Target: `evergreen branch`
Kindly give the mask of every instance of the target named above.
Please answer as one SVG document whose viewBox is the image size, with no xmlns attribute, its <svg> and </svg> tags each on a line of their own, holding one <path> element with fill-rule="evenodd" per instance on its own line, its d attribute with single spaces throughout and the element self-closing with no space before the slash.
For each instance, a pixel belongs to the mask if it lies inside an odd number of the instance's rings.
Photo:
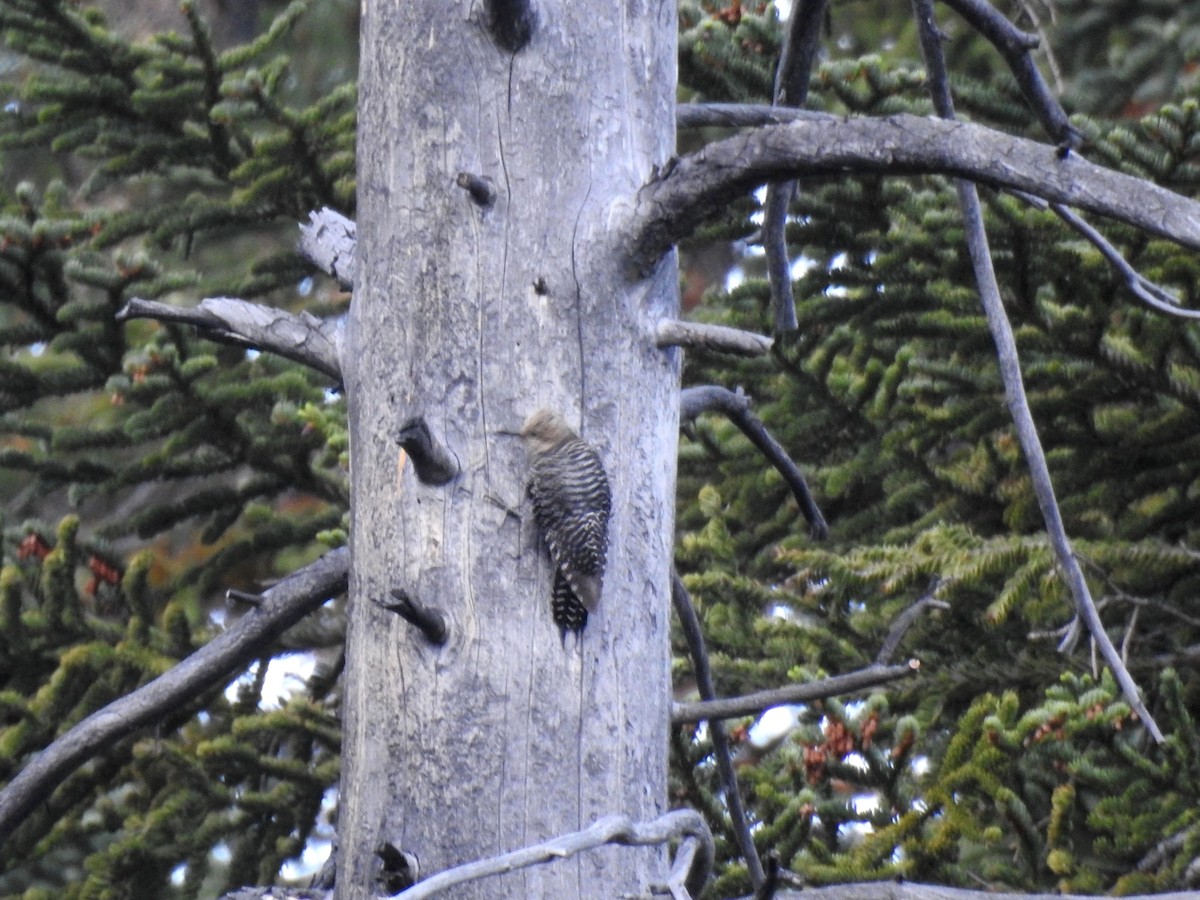
<svg viewBox="0 0 1200 900">
<path fill-rule="evenodd" d="M 810 528 L 810 536 L 814 539 L 823 539 L 829 536 L 829 527 L 813 497 L 803 473 L 781 445 L 774 439 L 760 420 L 750 412 L 750 399 L 740 390 L 736 392 L 715 386 L 685 388 L 681 393 L 681 420 L 692 420 L 704 412 L 720 411 L 732 420 L 786 480 Z"/>
<path fill-rule="evenodd" d="M 321 320 L 307 313 L 296 314 L 234 298 L 204 298 L 197 307 L 185 309 L 154 301 L 132 298 L 115 316 L 120 323 L 139 317 L 192 325 L 205 331 L 211 339 L 262 349 L 306 365 L 341 382 L 340 359 L 341 329 L 340 319 Z"/>
<path fill-rule="evenodd" d="M 872 665 L 856 671 L 815 681 L 718 700 L 673 704 L 670 719 L 673 725 L 739 717 L 758 713 L 773 706 L 813 702 L 878 686 L 908 677 L 919 671 L 921 663 L 914 659 L 903 665 L 884 666 Z"/>
<path fill-rule="evenodd" d="M 1032 484 L 1058 564 L 1074 599 L 1078 613 L 1115 677 L 1131 707 L 1157 742 L 1162 744 L 1165 738 L 1141 698 L 1139 689 L 1105 630 L 1065 528 L 1038 431 L 1028 402 L 1014 335 L 1004 307 L 996 276 L 976 186 L 968 180 L 957 179 L 956 186 L 964 223 L 966 239 L 980 297 L 996 349 L 1007 404 L 1027 463 Z M 932 0 L 912 0 L 935 109 L 944 120 L 953 120 L 954 112 L 940 39 L 933 15 Z"/>
<path fill-rule="evenodd" d="M 773 101 L 774 105 L 800 107 L 806 104 L 812 69 L 819 45 L 820 28 L 827 0 L 799 0 L 792 5 L 789 20 L 789 26 L 776 71 Z M 788 181 L 768 184 L 765 202 L 762 243 L 766 255 L 768 276 L 775 322 L 774 329 L 776 334 L 795 331 L 798 327 L 786 235 L 787 212 L 796 189 L 795 181 Z"/>
<path fill-rule="evenodd" d="M 712 718 L 708 724 L 718 768 L 726 793 L 726 802 L 736 839 L 746 862 L 752 885 L 758 890 L 765 884 L 766 875 L 751 834 L 735 771 L 727 733 L 721 720 Z M 678 573 L 673 571 L 671 581 L 671 598 L 691 655 L 698 688 L 702 701 L 714 701 L 717 697 L 702 628 L 691 599 Z"/>
<path fill-rule="evenodd" d="M 602 818 L 586 829 L 493 857 L 464 864 L 438 873 L 395 895 L 403 900 L 418 900 L 433 896 L 455 886 L 484 878 L 570 857 L 584 851 L 610 844 L 625 846 L 648 846 L 667 843 L 680 838 L 697 840 L 701 847 L 700 856 L 687 880 L 687 896 L 696 897 L 708 880 L 715 852 L 710 831 L 702 816 L 690 808 L 670 811 L 649 823 L 634 823 L 627 816 L 613 815 Z"/>
<path fill-rule="evenodd" d="M 353 290 L 355 276 L 356 242 L 356 222 L 329 208 L 323 208 L 309 213 L 310 222 L 300 224 L 301 237 L 297 249 L 302 256 L 318 268 L 333 277 L 344 290 Z"/>
<path fill-rule="evenodd" d="M 187 700 L 227 679 L 265 649 L 287 629 L 332 597 L 345 591 L 348 584 L 349 548 L 338 548 L 284 579 L 264 593 L 262 604 L 245 615 L 237 623 L 158 678 L 88 716 L 40 752 L 0 792 L 0 842 L 7 838 L 35 808 L 80 765 L 140 728 L 157 721 Z"/>
<path fill-rule="evenodd" d="M 977 124 L 900 114 L 886 117 L 805 118 L 786 124 L 764 126 L 720 140 L 683 157 L 640 189 L 628 226 L 630 263 L 639 271 L 648 270 L 673 244 L 693 231 L 701 222 L 762 184 L 792 177 L 841 176 L 857 174 L 898 175 L 944 174 L 1000 188 L 1016 190 L 1113 218 L 1194 249 L 1200 249 L 1200 203 L 1142 179 L 1089 163 L 1077 154 L 1062 155 L 1057 148 L 1006 134 Z"/>
</svg>

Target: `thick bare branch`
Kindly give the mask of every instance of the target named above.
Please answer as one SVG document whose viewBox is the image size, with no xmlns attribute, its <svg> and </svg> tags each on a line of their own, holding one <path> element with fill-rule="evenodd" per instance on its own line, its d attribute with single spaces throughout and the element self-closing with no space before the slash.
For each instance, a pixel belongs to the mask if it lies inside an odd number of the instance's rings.
<svg viewBox="0 0 1200 900">
<path fill-rule="evenodd" d="M 821 122 L 837 122 L 841 119 L 833 114 L 817 111 L 759 104 L 719 103 L 682 103 L 676 106 L 676 127 L 682 129 L 711 128 L 744 128 L 787 123 L 798 121 Z"/>
<path fill-rule="evenodd" d="M 724 103 L 679 103 L 676 108 L 676 126 L 680 129 L 719 128 L 746 128 L 802 121 L 818 122 L 823 121 L 838 122 L 841 118 L 831 113 L 758 104 Z"/>
<path fill-rule="evenodd" d="M 642 846 L 666 843 L 681 838 L 691 837 L 700 840 L 702 849 L 686 885 L 690 893 L 696 897 L 710 875 L 714 852 L 712 836 L 703 818 L 694 810 L 683 809 L 670 812 L 651 822 L 634 824 L 627 816 L 615 815 L 602 818 L 586 829 L 494 857 L 469 863 L 436 874 L 394 896 L 408 900 L 431 897 L 457 885 L 561 859 L 608 844 Z"/>
<path fill-rule="evenodd" d="M 340 354 L 342 327 L 339 319 L 319 319 L 307 313 L 296 314 L 234 298 L 205 298 L 196 307 L 184 308 L 138 298 L 131 299 L 115 316 L 120 323 L 137 317 L 191 325 L 201 329 L 212 339 L 255 348 L 282 356 L 310 367 L 340 382 Z"/>
<path fill-rule="evenodd" d="M 680 346 L 686 348 L 701 349 L 747 357 L 760 356 L 769 353 L 774 341 L 766 336 L 725 326 L 669 319 L 663 319 L 658 322 L 655 338 L 657 347 Z"/>
<path fill-rule="evenodd" d="M 975 124 L 903 114 L 881 118 L 802 119 L 786 124 L 765 126 L 720 140 L 684 157 L 639 192 L 630 223 L 630 262 L 639 270 L 647 270 L 674 243 L 733 200 L 763 183 L 787 179 L 864 173 L 886 175 L 925 174 L 952 175 L 991 186 L 1016 190 L 1117 219 L 1192 248 L 1200 249 L 1200 203 L 1143 180 L 1090 163 L 1074 153 L 1063 156 L 1056 147 L 1009 135 Z"/>
<path fill-rule="evenodd" d="M 706 720 L 733 718 L 758 713 L 773 706 L 804 703 L 863 690 L 908 677 L 919 671 L 920 662 L 911 659 L 906 665 L 880 666 L 873 665 L 861 670 L 816 681 L 719 700 L 674 704 L 671 713 L 672 725 Z"/>
<path fill-rule="evenodd" d="M 356 260 L 356 222 L 327 207 L 310 213 L 310 222 L 300 224 L 301 237 L 296 249 L 300 254 L 322 271 L 332 276 L 343 289 L 352 290 L 354 285 Z"/>
<path fill-rule="evenodd" d="M 67 777 L 83 763 L 143 726 L 149 725 L 240 670 L 293 624 L 348 587 L 349 548 L 339 548 L 277 583 L 262 595 L 262 603 L 248 612 L 237 623 L 158 678 L 85 718 L 42 751 L 0 792 L 0 841 L 2 841 Z"/>
</svg>

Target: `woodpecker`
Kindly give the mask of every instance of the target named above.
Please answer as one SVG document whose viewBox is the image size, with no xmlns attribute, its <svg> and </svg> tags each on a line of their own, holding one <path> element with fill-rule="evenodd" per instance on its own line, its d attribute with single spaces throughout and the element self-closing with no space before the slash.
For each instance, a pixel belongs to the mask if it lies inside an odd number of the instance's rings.
<svg viewBox="0 0 1200 900">
<path fill-rule="evenodd" d="M 599 601 L 608 545 L 607 531 L 611 508 L 611 494 L 607 477 L 596 451 L 573 430 L 559 414 L 545 408 L 530 414 L 520 432 L 532 461 L 527 491 L 532 501 L 535 519 L 547 546 L 556 570 L 551 603 L 552 615 L 564 638 L 569 630 L 580 636 L 590 613 L 594 612 Z"/>
</svg>

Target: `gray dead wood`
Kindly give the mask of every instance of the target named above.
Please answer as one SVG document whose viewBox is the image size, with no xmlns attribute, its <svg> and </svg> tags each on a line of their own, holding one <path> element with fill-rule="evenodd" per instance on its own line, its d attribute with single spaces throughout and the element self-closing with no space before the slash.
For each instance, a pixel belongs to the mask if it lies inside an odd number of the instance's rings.
<svg viewBox="0 0 1200 900">
<path fill-rule="evenodd" d="M 1058 148 L 1009 135 L 976 124 L 901 114 L 882 118 L 802 119 L 786 124 L 765 126 L 720 140 L 682 158 L 642 189 L 628 224 L 631 242 L 631 263 L 639 272 L 650 268 L 672 246 L 710 216 L 759 185 L 773 181 L 864 174 L 887 175 L 943 174 L 956 176 L 984 185 L 1015 190 L 1116 219 L 1192 248 L 1200 249 L 1200 203 L 1141 179 L 1092 164 L 1076 153 L 1061 154 Z"/>
<path fill-rule="evenodd" d="M 356 262 L 357 227 L 354 221 L 329 208 L 323 208 L 310 213 L 310 221 L 299 225 L 301 235 L 297 248 L 298 252 L 322 271 L 330 275 L 344 290 L 352 290 L 355 282 Z"/>
<path fill-rule="evenodd" d="M 139 298 L 132 299 L 115 315 L 118 323 L 141 317 L 190 325 L 200 329 L 211 339 L 250 347 L 291 359 L 323 373 L 337 381 L 341 381 L 340 350 L 343 327 L 341 319 L 321 319 L 304 312 L 298 314 L 234 298 L 215 297 L 205 299 L 193 307 L 180 307 Z"/>
</svg>

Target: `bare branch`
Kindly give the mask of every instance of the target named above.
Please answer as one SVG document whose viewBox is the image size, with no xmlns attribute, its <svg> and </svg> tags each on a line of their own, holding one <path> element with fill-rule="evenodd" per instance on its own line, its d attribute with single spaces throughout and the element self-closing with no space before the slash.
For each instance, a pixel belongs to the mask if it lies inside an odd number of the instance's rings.
<svg viewBox="0 0 1200 900">
<path fill-rule="evenodd" d="M 773 438 L 759 419 L 750 412 L 750 400 L 740 389 L 736 392 L 715 386 L 686 388 L 681 394 L 681 419 L 690 420 L 704 412 L 720 411 L 733 421 L 786 480 L 810 528 L 811 538 L 819 540 L 829 536 L 829 527 L 812 495 L 804 475 L 782 446 Z"/>
<path fill-rule="evenodd" d="M 659 348 L 675 346 L 713 351 L 746 357 L 760 356 L 769 353 L 773 343 L 772 339 L 765 336 L 725 326 L 670 319 L 661 319 L 656 328 L 656 343 Z"/>
<path fill-rule="evenodd" d="M 435 438 L 424 416 L 419 415 L 406 418 L 393 433 L 393 438 L 409 457 L 418 478 L 422 483 L 437 486 L 445 485 L 459 475 L 460 467 L 447 447 Z"/>
<path fill-rule="evenodd" d="M 714 854 L 712 836 L 702 817 L 693 810 L 681 809 L 664 814 L 654 821 L 640 824 L 632 822 L 627 816 L 615 815 L 602 818 L 586 829 L 490 858 L 469 863 L 435 874 L 395 896 L 404 900 L 418 900 L 432 896 L 460 884 L 566 858 L 581 852 L 608 844 L 643 846 L 666 843 L 676 839 L 690 837 L 698 839 L 703 848 L 687 884 L 692 896 L 696 896 L 709 878 Z"/>
<path fill-rule="evenodd" d="M 907 882 L 871 882 L 798 889 L 788 889 L 777 892 L 774 900 L 1101 900 L 1100 895 L 1087 895 L 1052 893 L 1000 893 Z M 1130 895 L 1125 900 L 1195 900 L 1195 891 L 1146 895 Z"/>
<path fill-rule="evenodd" d="M 403 589 L 392 589 L 391 594 L 393 601 L 387 601 L 375 599 L 374 603 L 387 611 L 396 613 L 415 627 L 434 645 L 444 645 L 448 637 L 448 630 L 445 618 L 441 611 L 417 602 Z"/>
<path fill-rule="evenodd" d="M 1074 212 L 1059 204 L 1051 204 L 1050 208 L 1066 223 L 1094 245 L 1104 257 L 1121 275 L 1130 291 L 1147 305 L 1158 311 L 1181 318 L 1200 319 L 1200 310 L 1180 308 L 1178 298 L 1162 287 L 1146 278 L 1129 264 L 1115 247 L 1097 230 Z"/>
<path fill-rule="evenodd" d="M 1082 136 L 1071 124 L 1062 106 L 1049 88 L 1037 67 L 1030 52 L 1040 44 L 1039 36 L 1021 31 L 986 0 L 940 0 L 957 12 L 995 47 L 1005 59 L 1026 100 L 1050 135 L 1064 147 L 1072 149 L 1078 147 Z"/>
<path fill-rule="evenodd" d="M 725 138 L 679 159 L 672 168 L 640 189 L 630 223 L 630 263 L 638 270 L 648 269 L 674 243 L 733 200 L 764 183 L 791 178 L 855 174 L 937 174 L 952 175 L 1000 188 L 1017 190 L 1123 221 L 1191 248 L 1200 249 L 1200 203 L 1138 178 L 1089 163 L 1076 153 L 1063 157 L 1055 147 L 1008 135 L 976 124 L 902 114 L 881 118 L 805 119 L 786 124 L 765 126 Z"/>
<path fill-rule="evenodd" d="M 332 900 L 334 893 L 330 890 L 309 888 L 305 889 L 275 886 L 265 887 L 241 887 L 222 895 L 218 900 Z"/>
<path fill-rule="evenodd" d="M 343 289 L 352 290 L 354 285 L 356 261 L 356 222 L 327 207 L 310 213 L 310 222 L 300 224 L 301 237 L 296 249 L 302 256 L 322 271 L 332 276 Z"/>
<path fill-rule="evenodd" d="M 1131 292 L 1145 303 L 1158 311 L 1184 318 L 1200 318 L 1200 310 L 1191 310 L 1180 307 L 1178 298 L 1162 287 L 1152 282 L 1136 271 L 1100 232 L 1071 210 L 1059 203 L 1051 204 L 1024 191 L 1010 190 L 1011 194 L 1042 209 L 1050 208 L 1067 224 L 1096 246 L 1103 256 L 1120 272 Z M 821 122 L 837 122 L 839 117 L 826 113 L 753 104 L 680 104 L 676 111 L 677 127 L 684 128 L 720 127 L 746 128 L 800 121 Z"/>
<path fill-rule="evenodd" d="M 801 108 L 806 103 L 811 74 L 819 45 L 820 28 L 828 0 L 798 0 L 792 4 L 787 34 L 776 71 L 773 100 L 775 105 Z M 798 328 L 786 236 L 787 212 L 796 188 L 794 180 L 768 184 L 764 214 L 762 243 L 766 256 L 776 335 L 794 331 Z"/>
<path fill-rule="evenodd" d="M 812 72 L 820 43 L 820 30 L 828 0 L 795 0 L 789 16 L 788 29 L 775 74 L 774 97 L 776 105 L 788 107 L 802 107 L 806 102 Z"/>
<path fill-rule="evenodd" d="M 950 605 L 935 598 L 941 581 L 934 579 L 933 583 L 924 595 L 909 607 L 894 620 L 884 641 L 875 659 L 875 665 L 880 666 L 888 664 L 907 631 L 927 608 L 949 609 Z"/>
<path fill-rule="evenodd" d="M 836 122 L 841 120 L 833 114 L 810 110 L 757 104 L 719 103 L 683 103 L 676 106 L 676 128 L 687 129 L 714 127 L 742 128 L 776 124 L 784 124 L 797 121 L 823 122 Z"/>
<path fill-rule="evenodd" d="M 673 900 L 691 900 L 699 895 L 705 885 L 696 872 L 703 870 L 702 856 L 706 851 L 705 842 L 697 837 L 689 835 L 682 839 L 672 864 L 667 883 L 668 890 Z M 707 850 L 712 853 L 713 848 L 709 846 Z"/>
<path fill-rule="evenodd" d="M 205 298 L 196 307 L 184 308 L 138 298 L 132 299 L 114 316 L 119 323 L 140 317 L 186 324 L 202 329 L 210 339 L 251 347 L 276 354 L 318 370 L 337 381 L 341 381 L 340 358 L 342 327 L 339 319 L 319 319 L 307 313 L 296 314 L 234 298 Z"/>
<path fill-rule="evenodd" d="M 1038 432 L 1027 400 L 1015 339 L 1004 307 L 994 269 L 977 190 L 973 183 L 960 179 L 956 186 L 963 217 L 968 250 L 985 314 L 995 345 L 1007 403 L 1029 470 L 1032 484 L 1056 559 L 1074 599 L 1077 611 L 1115 677 L 1131 707 L 1157 742 L 1162 744 L 1165 738 L 1141 698 L 1140 692 L 1104 627 L 1066 532 Z M 933 101 L 939 114 L 948 118 L 954 115 L 940 40 L 932 12 L 932 0 L 913 0 Z"/>
<path fill-rule="evenodd" d="M 773 706 L 806 703 L 864 690 L 914 675 L 920 668 L 920 662 L 914 659 L 904 665 L 882 666 L 873 665 L 857 671 L 816 681 L 717 700 L 674 704 L 671 713 L 671 724 L 679 724 L 706 720 L 735 718 L 758 713 Z"/>
<path fill-rule="evenodd" d="M 737 780 L 727 734 L 721 719 L 711 719 L 708 724 L 720 776 L 725 786 L 727 804 L 732 825 L 753 885 L 757 890 L 766 882 L 765 872 L 753 840 Z M 671 582 L 672 603 L 678 617 L 692 656 L 694 672 L 702 701 L 716 701 L 716 693 L 701 625 L 690 597 L 678 574 L 673 571 Z"/>
<path fill-rule="evenodd" d="M 348 548 L 338 548 L 272 586 L 262 597 L 262 604 L 248 611 L 237 623 L 158 678 L 85 718 L 39 753 L 0 792 L 0 841 L 4 840 L 69 775 L 91 757 L 106 750 L 121 739 L 195 699 L 198 694 L 228 678 L 251 661 L 285 631 L 330 598 L 347 590 L 349 555 Z"/>
<path fill-rule="evenodd" d="M 798 324 L 792 280 L 791 261 L 787 250 L 786 229 L 788 209 L 797 187 L 795 180 L 768 184 L 765 201 L 761 242 L 764 250 L 774 318 L 774 333 L 778 335 L 796 331 Z"/>
</svg>

